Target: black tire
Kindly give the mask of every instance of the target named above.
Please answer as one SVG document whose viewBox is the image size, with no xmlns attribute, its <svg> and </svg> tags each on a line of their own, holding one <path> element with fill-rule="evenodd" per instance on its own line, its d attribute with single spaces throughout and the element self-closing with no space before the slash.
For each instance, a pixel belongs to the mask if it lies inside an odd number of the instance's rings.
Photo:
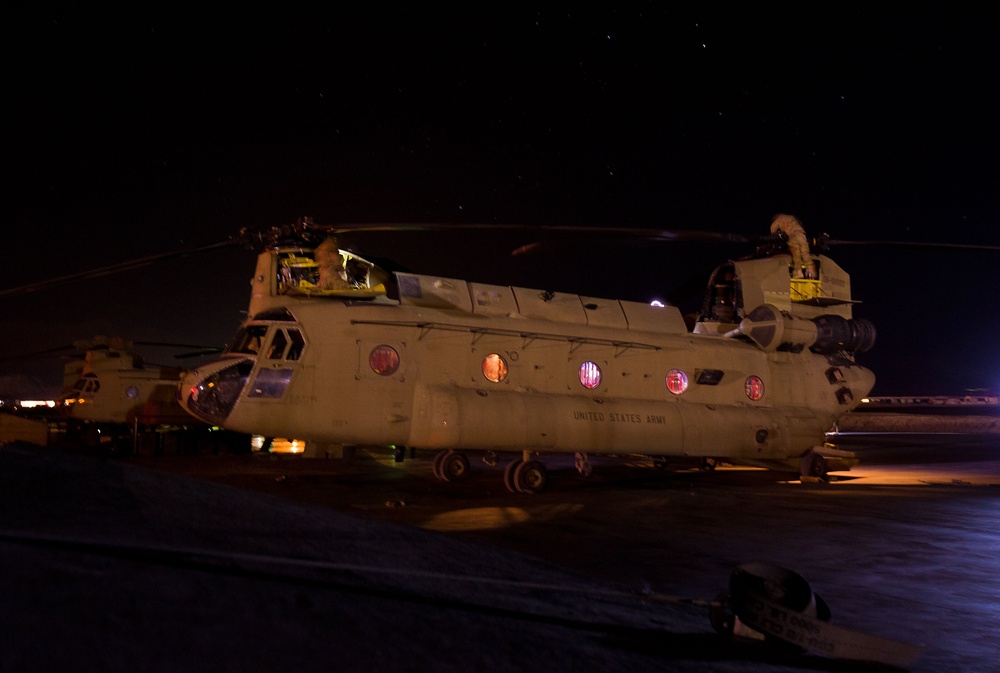
<svg viewBox="0 0 1000 673">
<path fill-rule="evenodd" d="M 449 452 L 442 460 L 440 466 L 440 471 L 443 479 L 448 482 L 459 481 L 468 477 L 470 470 L 470 465 L 468 459 L 464 454 L 455 452 Z"/>
<path fill-rule="evenodd" d="M 514 475 L 517 469 L 523 462 L 521 459 L 515 459 L 508 464 L 504 472 L 504 484 L 508 491 L 514 493 L 518 492 L 514 479 Z"/>
<path fill-rule="evenodd" d="M 449 450 L 442 450 L 435 455 L 432 468 L 433 474 L 438 480 L 445 480 L 445 477 L 442 471 L 442 463 L 451 451 Z"/>
<path fill-rule="evenodd" d="M 829 478 L 826 459 L 822 456 L 818 454 L 814 454 L 810 463 L 810 468 L 809 475 L 824 483 L 829 482 L 830 478 Z"/>
<path fill-rule="evenodd" d="M 524 462 L 516 468 L 513 478 L 514 484 L 519 492 L 531 494 L 541 493 L 545 488 L 547 481 L 547 470 L 542 462 L 534 460 Z"/>
</svg>

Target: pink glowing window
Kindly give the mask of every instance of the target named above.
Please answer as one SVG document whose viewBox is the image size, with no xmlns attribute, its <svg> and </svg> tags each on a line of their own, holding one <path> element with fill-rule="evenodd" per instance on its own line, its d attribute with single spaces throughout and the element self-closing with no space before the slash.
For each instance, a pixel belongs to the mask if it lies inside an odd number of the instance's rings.
<svg viewBox="0 0 1000 673">
<path fill-rule="evenodd" d="M 750 375 L 745 382 L 745 392 L 748 398 L 753 401 L 758 401 L 764 396 L 764 385 L 761 379 L 754 375 Z"/>
<path fill-rule="evenodd" d="M 674 395 L 679 395 L 683 393 L 687 390 L 689 382 L 688 376 L 682 370 L 676 369 L 671 369 L 666 376 L 665 381 L 667 389 Z"/>
<path fill-rule="evenodd" d="M 379 345 L 372 350 L 369 356 L 369 363 L 372 370 L 377 374 L 385 376 L 390 375 L 398 369 L 400 361 L 399 356 L 396 350 L 390 346 L 386 345 Z"/>
<path fill-rule="evenodd" d="M 579 371 L 579 379 L 582 385 L 589 389 L 595 389 L 600 385 L 602 376 L 600 368 L 596 363 L 588 361 L 581 364 Z"/>
</svg>

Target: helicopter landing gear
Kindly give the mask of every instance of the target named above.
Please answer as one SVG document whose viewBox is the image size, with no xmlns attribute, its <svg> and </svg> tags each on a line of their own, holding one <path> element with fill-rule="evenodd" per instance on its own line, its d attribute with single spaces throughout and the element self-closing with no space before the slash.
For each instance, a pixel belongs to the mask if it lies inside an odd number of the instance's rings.
<svg viewBox="0 0 1000 673">
<path fill-rule="evenodd" d="M 547 471 L 544 465 L 539 461 L 533 460 L 523 462 L 514 470 L 513 482 L 518 491 L 523 493 L 536 494 L 542 492 L 545 488 L 547 481 Z"/>
<path fill-rule="evenodd" d="M 499 458 L 498 454 L 494 451 L 487 451 L 482 457 L 481 459 L 483 463 L 491 467 L 495 467 L 499 462 Z"/>
<path fill-rule="evenodd" d="M 718 464 L 717 460 L 713 458 L 703 458 L 701 461 L 700 470 L 709 472 L 713 471 L 717 468 Z"/>
<path fill-rule="evenodd" d="M 592 473 L 593 468 L 589 461 L 587 454 L 582 452 L 577 452 L 575 455 L 575 467 L 579 474 L 585 477 L 589 477 Z"/>
<path fill-rule="evenodd" d="M 547 483 L 547 470 L 541 461 L 530 459 L 514 459 L 506 468 L 504 474 L 504 484 L 508 491 L 518 493 L 536 494 L 543 491 Z"/>
<path fill-rule="evenodd" d="M 828 472 L 828 465 L 825 457 L 817 453 L 812 452 L 803 457 L 800 462 L 800 481 L 804 483 L 809 482 L 829 483 L 830 479 Z"/>
<path fill-rule="evenodd" d="M 508 491 L 514 493 L 519 492 L 514 482 L 514 474 L 516 470 L 524 461 L 520 459 L 515 459 L 510 462 L 505 469 L 503 478 L 504 484 Z"/>
<path fill-rule="evenodd" d="M 449 449 L 441 451 L 435 456 L 433 464 L 433 473 L 438 479 L 449 482 L 465 479 L 469 475 L 470 469 L 470 465 L 467 457 L 463 454 Z"/>
<path fill-rule="evenodd" d="M 432 465 L 432 474 L 438 479 L 444 480 L 440 468 L 442 460 L 446 457 L 450 450 L 443 450 L 435 454 Z"/>
</svg>

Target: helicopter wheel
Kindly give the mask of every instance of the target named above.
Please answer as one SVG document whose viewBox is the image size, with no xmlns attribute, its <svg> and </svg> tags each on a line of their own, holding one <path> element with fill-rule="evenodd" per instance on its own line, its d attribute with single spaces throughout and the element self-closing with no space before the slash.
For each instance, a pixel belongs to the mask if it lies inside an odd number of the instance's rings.
<svg viewBox="0 0 1000 673">
<path fill-rule="evenodd" d="M 514 471 L 513 480 L 514 484 L 519 492 L 534 494 L 542 492 L 545 488 L 547 481 L 547 470 L 542 462 L 534 460 L 522 462 Z"/>
<path fill-rule="evenodd" d="M 516 470 L 524 461 L 520 459 L 515 459 L 510 462 L 505 469 L 503 478 L 504 484 L 508 491 L 515 493 L 519 491 L 515 484 L 514 477 Z"/>
<path fill-rule="evenodd" d="M 822 456 L 814 453 L 809 461 L 807 473 L 803 475 L 807 481 L 826 483 L 830 481 L 826 459 Z"/>
<path fill-rule="evenodd" d="M 447 449 L 439 452 L 434 456 L 432 471 L 434 476 L 438 479 L 445 480 L 445 477 L 442 470 L 442 464 L 444 460 L 453 450 Z"/>
<path fill-rule="evenodd" d="M 470 469 L 470 465 L 468 460 L 464 454 L 455 452 L 449 452 L 441 460 L 439 469 L 443 480 L 448 482 L 459 481 L 468 477 Z"/>
</svg>

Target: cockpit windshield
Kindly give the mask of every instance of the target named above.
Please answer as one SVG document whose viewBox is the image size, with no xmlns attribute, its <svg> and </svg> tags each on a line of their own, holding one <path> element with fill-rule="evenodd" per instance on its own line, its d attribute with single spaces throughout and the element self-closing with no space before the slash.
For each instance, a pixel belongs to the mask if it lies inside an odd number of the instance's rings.
<svg viewBox="0 0 1000 673">
<path fill-rule="evenodd" d="M 234 353 L 243 353 L 253 355 L 260 354 L 268 328 L 267 324 L 251 324 L 243 327 L 239 330 L 227 352 Z"/>
<path fill-rule="evenodd" d="M 262 357 L 268 360 L 278 360 L 295 361 L 299 360 L 306 344 L 304 337 L 296 325 L 276 325 L 269 343 L 266 338 L 270 328 L 269 324 L 253 323 L 240 328 L 226 352 L 231 354 L 238 353 Z M 278 311 L 265 311 L 254 318 L 257 320 L 280 319 L 282 315 L 292 318 L 285 310 Z"/>
</svg>

